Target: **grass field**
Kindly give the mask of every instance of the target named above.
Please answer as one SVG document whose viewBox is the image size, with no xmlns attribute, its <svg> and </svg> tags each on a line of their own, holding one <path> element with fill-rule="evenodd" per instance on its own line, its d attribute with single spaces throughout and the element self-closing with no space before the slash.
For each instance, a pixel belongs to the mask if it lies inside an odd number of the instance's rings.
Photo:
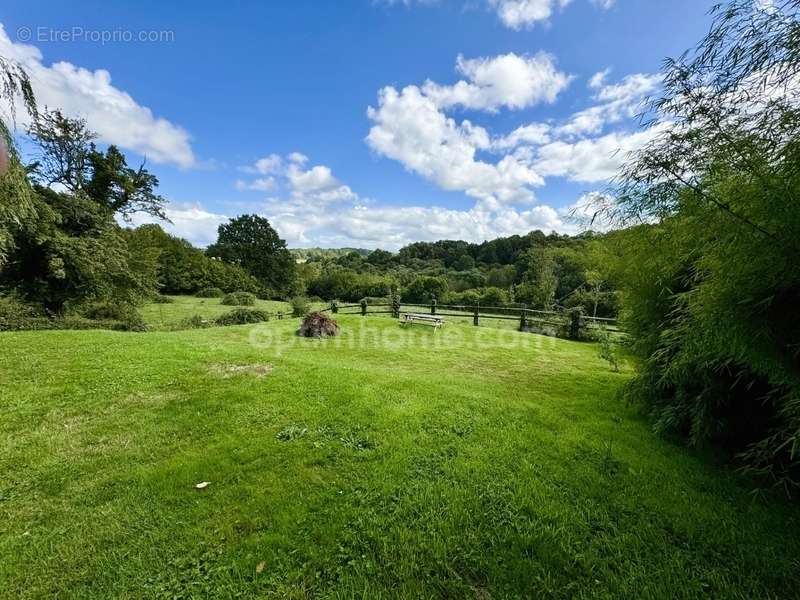
<svg viewBox="0 0 800 600">
<path fill-rule="evenodd" d="M 787 598 L 800 594 L 800 509 L 778 499 L 753 500 L 744 482 L 714 460 L 653 435 L 647 423 L 614 396 L 630 373 L 612 373 L 590 345 L 495 329 L 452 324 L 435 334 L 425 327 L 402 329 L 390 318 L 340 315 L 341 337 L 321 341 L 296 338 L 296 318 L 250 326 L 142 333 L 49 331 L 0 333 L 0 597 L 180 597 L 369 598 Z M 146 306 L 149 321 L 161 309 L 169 320 L 200 309 L 179 304 Z M 221 308 L 206 300 L 201 305 L 210 317 Z"/>
<path fill-rule="evenodd" d="M 140 308 L 140 312 L 145 321 L 151 329 L 168 329 L 179 327 L 182 322 L 196 315 L 208 320 L 214 319 L 225 313 L 237 308 L 236 306 L 221 305 L 221 298 L 201 298 L 190 296 L 168 296 L 173 300 L 170 304 L 150 303 Z M 257 299 L 255 306 L 248 307 L 274 312 L 290 310 L 288 302 L 268 301 Z"/>
</svg>

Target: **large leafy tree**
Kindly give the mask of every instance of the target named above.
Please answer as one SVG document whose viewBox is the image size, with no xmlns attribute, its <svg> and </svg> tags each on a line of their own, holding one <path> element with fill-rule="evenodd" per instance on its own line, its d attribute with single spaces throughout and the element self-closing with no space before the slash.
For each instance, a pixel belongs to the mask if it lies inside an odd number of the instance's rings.
<svg viewBox="0 0 800 600">
<path fill-rule="evenodd" d="M 218 227 L 218 241 L 207 249 L 207 255 L 241 266 L 246 269 L 266 286 L 275 292 L 282 293 L 290 288 L 295 278 L 295 262 L 284 241 L 278 235 L 267 219 L 253 214 L 239 216 Z"/>
<path fill-rule="evenodd" d="M 800 272 L 800 28 L 800 0 L 765 2 L 737 0 L 715 8 L 712 31 L 697 47 L 680 58 L 666 62 L 663 94 L 650 104 L 647 125 L 655 135 L 653 141 L 634 156 L 618 178 L 614 216 L 623 224 L 643 224 L 612 238 L 622 256 L 613 275 L 622 286 L 632 346 L 641 363 L 630 393 L 650 407 L 658 428 L 682 431 L 695 443 L 714 438 L 740 450 L 750 467 L 789 488 L 800 483 Z"/>
<path fill-rule="evenodd" d="M 51 314 L 60 315 L 73 303 L 79 303 L 89 300 L 112 299 L 120 302 L 133 303 L 154 292 L 156 281 L 154 263 L 145 253 L 131 254 L 125 239 L 110 213 L 90 200 L 79 196 L 56 192 L 48 188 L 37 188 L 35 196 L 36 218 L 28 227 L 18 230 L 6 264 L 0 272 L 0 288 L 14 290 L 30 302 L 40 304 Z"/>
<path fill-rule="evenodd" d="M 43 306 L 52 314 L 61 314 L 71 304 L 93 299 L 112 299 L 131 303 L 153 292 L 155 281 L 155 263 L 145 251 L 133 256 L 113 216 L 116 211 L 124 214 L 130 203 L 119 206 L 87 193 L 87 186 L 99 171 L 92 166 L 92 154 L 97 152 L 92 143 L 93 135 L 82 120 L 68 118 L 58 111 L 37 111 L 28 76 L 21 67 L 0 57 L 0 96 L 14 107 L 20 99 L 32 119 L 31 136 L 40 149 L 39 159 L 30 169 L 34 185 L 29 180 L 29 173 L 21 164 L 9 134 L 9 126 L 0 120 L 6 167 L 0 174 L 0 291 L 14 291 L 26 300 Z"/>
</svg>

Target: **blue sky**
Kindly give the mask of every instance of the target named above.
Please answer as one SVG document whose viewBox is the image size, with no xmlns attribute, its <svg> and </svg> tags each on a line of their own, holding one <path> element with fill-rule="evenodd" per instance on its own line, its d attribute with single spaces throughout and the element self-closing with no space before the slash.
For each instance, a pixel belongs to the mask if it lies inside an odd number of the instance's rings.
<svg viewBox="0 0 800 600">
<path fill-rule="evenodd" d="M 214 240 L 217 224 L 236 214 L 253 211 L 268 217 L 291 246 L 348 246 L 396 248 L 411 241 L 456 238 L 475 241 L 537 229 L 573 232 L 578 227 L 566 214 L 600 192 L 625 153 L 644 143 L 654 132 L 641 130 L 633 117 L 642 98 L 657 91 L 661 61 L 695 44 L 708 29 L 711 0 L 453 0 L 184 3 L 149 2 L 48 2 L 29 0 L 0 7 L 0 55 L 22 61 L 32 76 L 39 102 L 85 118 L 103 143 L 117 143 L 135 163 L 145 157 L 170 202 L 170 230 L 202 246 Z"/>
</svg>

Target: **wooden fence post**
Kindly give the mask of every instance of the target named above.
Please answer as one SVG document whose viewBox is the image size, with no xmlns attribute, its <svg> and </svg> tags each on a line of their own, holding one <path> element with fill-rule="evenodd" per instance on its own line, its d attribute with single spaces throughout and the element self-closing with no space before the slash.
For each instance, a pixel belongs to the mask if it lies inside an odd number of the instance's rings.
<svg viewBox="0 0 800 600">
<path fill-rule="evenodd" d="M 431 301 L 431 306 L 430 311 L 431 309 L 431 315 L 435 315 L 436 313 L 437 301 L 435 296 L 432 296 Z"/>
<path fill-rule="evenodd" d="M 362 298 L 361 303 L 361 312 L 362 316 L 366 316 L 367 312 L 367 300 Z"/>
<path fill-rule="evenodd" d="M 474 306 L 473 321 L 474 326 L 478 326 L 479 324 L 479 307 L 477 304 Z"/>
<path fill-rule="evenodd" d="M 527 327 L 526 311 L 527 311 L 526 305 L 523 305 L 521 312 L 520 322 L 519 329 L 520 331 L 524 331 Z"/>
</svg>

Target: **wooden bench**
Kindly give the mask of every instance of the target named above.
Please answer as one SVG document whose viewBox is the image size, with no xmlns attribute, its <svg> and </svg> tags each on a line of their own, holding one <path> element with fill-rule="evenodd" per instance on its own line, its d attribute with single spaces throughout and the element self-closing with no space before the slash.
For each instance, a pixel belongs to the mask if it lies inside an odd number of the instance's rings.
<svg viewBox="0 0 800 600">
<path fill-rule="evenodd" d="M 436 329 L 440 328 L 445 322 L 443 317 L 435 315 L 415 313 L 402 313 L 400 316 L 400 320 L 401 326 L 410 325 L 414 323 L 419 323 L 431 325 Z"/>
</svg>

